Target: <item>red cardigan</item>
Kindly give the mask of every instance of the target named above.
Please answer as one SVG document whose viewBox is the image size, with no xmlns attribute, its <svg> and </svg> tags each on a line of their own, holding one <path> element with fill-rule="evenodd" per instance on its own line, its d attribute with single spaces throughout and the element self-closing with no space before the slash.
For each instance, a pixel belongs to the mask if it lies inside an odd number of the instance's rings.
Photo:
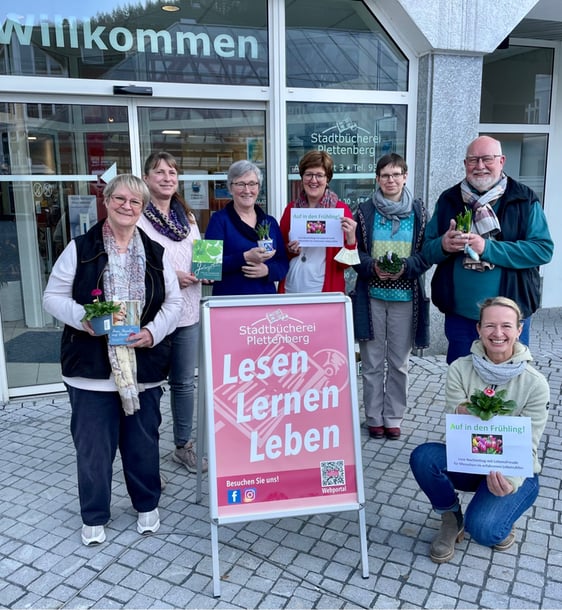
<svg viewBox="0 0 562 610">
<path fill-rule="evenodd" d="M 322 292 L 341 292 L 345 293 L 345 285 L 344 270 L 349 266 L 335 261 L 334 258 L 341 249 L 337 247 L 326 247 L 326 265 L 324 281 Z M 291 215 L 291 211 L 294 207 L 296 201 L 292 201 L 286 207 L 280 221 L 280 227 L 285 246 L 287 246 L 289 239 L 289 235 Z M 344 217 L 353 218 L 353 215 L 348 205 L 342 201 L 338 201 L 335 208 L 344 208 Z M 285 293 L 285 279 L 279 282 L 278 293 Z M 287 251 L 287 255 L 290 261 L 297 254 Z M 346 248 L 351 250 L 356 249 L 357 245 L 349 246 L 343 240 Z"/>
</svg>

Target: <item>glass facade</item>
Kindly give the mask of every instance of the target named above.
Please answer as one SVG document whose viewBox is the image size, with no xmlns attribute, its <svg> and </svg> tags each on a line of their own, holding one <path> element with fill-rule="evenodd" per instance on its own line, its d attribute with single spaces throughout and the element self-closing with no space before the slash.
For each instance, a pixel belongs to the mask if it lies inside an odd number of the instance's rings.
<svg viewBox="0 0 562 610">
<path fill-rule="evenodd" d="M 229 166 L 235 161 L 242 159 L 250 159 L 260 167 L 266 178 L 265 115 L 264 111 L 214 109 L 204 108 L 191 109 L 181 108 L 153 108 L 139 107 L 138 112 L 140 134 L 141 159 L 146 159 L 154 150 L 166 150 L 175 156 L 183 173 L 179 177 L 183 185 L 185 198 L 194 209 L 201 232 L 205 231 L 212 212 L 224 206 L 230 198 L 226 183 L 226 177 Z M 258 201 L 265 207 L 265 192 L 268 184 L 265 179 Z"/>
<path fill-rule="evenodd" d="M 0 187 L 0 303 L 5 341 L 8 379 L 12 385 L 30 385 L 47 383 L 60 378 L 58 355 L 60 340 L 60 325 L 43 311 L 41 304 L 42 293 L 55 260 L 72 238 L 82 233 L 105 215 L 102 197 L 104 185 L 101 176 L 114 165 L 123 173 L 131 171 L 129 130 L 126 107 L 118 106 L 22 103 L 3 103 L 0 115 L 0 132 L 2 141 Z M 34 334 L 33 328 L 41 335 L 28 337 L 29 346 L 23 346 L 24 335 Z"/>
<path fill-rule="evenodd" d="M 185 0 L 126 2 L 118 0 L 101 0 L 91 7 L 64 0 L 48 6 L 35 0 L 19 0 L 18 9 L 0 20 L 0 85 L 7 95 L 0 104 L 0 308 L 10 390 L 24 394 L 27 386 L 61 389 L 58 353 L 61 325 L 42 310 L 41 295 L 55 260 L 68 242 L 104 216 L 102 193 L 105 183 L 116 173 L 141 173 L 144 160 L 154 150 L 167 150 L 179 160 L 180 185 L 204 232 L 211 214 L 227 202 L 226 174 L 231 162 L 248 157 L 264 169 L 264 186 L 258 202 L 277 217 L 300 186 L 297 162 L 308 149 L 321 148 L 333 155 L 336 166 L 331 188 L 353 207 L 373 190 L 376 158 L 392 150 L 405 155 L 409 81 L 409 62 L 363 1 L 351 0 Z M 11 89 L 11 77 L 34 83 L 25 95 Z M 32 347 L 22 351 L 20 341 L 28 338 Z M 268 22 L 269 15 L 282 15 L 278 23 Z"/>
<path fill-rule="evenodd" d="M 516 45 L 511 45 L 506 49 L 500 49 L 484 57 L 482 81 L 481 114 L 481 132 L 496 138 L 502 143 L 502 149 L 506 157 L 505 170 L 508 175 L 532 188 L 544 205 L 545 185 L 552 99 L 552 91 L 554 71 L 554 48 Z M 484 128 L 490 123 L 503 126 L 501 131 L 489 132 Z M 533 132 L 528 129 L 530 125 L 534 126 Z"/>
<path fill-rule="evenodd" d="M 354 210 L 360 202 L 371 195 L 375 185 L 374 180 L 376 160 L 385 154 L 392 152 L 405 156 L 406 128 L 406 117 L 407 107 L 401 105 L 329 104 L 301 102 L 288 104 L 287 111 L 288 143 L 288 167 L 291 200 L 296 197 L 301 187 L 298 164 L 303 154 L 312 149 L 323 150 L 330 154 L 334 160 L 334 176 L 330 184 L 331 189 Z"/>
<path fill-rule="evenodd" d="M 482 84 L 481 109 L 481 123 L 538 124 L 547 125 L 550 121 L 550 114 L 553 76 L 554 48 L 515 46 L 511 46 L 507 49 L 500 49 L 484 57 Z"/>
<path fill-rule="evenodd" d="M 85 3 L 66 2 L 64 16 L 46 13 L 45 4 L 29 0 L 24 0 L 18 4 L 18 16 L 10 14 L 5 20 L 0 31 L 0 73 L 16 75 L 187 83 L 268 85 L 267 2 L 263 0 L 198 1 L 194 0 L 163 2 L 155 0 L 137 3 L 118 1 L 96 3 L 90 8 Z"/>
<path fill-rule="evenodd" d="M 288 86 L 329 89 L 358 89 L 388 91 L 407 91 L 408 63 L 405 57 L 362 2 L 351 0 L 309 0 L 305 2 L 294 0 L 286 0 L 286 65 Z"/>
<path fill-rule="evenodd" d="M 544 205 L 545 180 L 547 160 L 548 138 L 547 134 L 501 133 L 486 133 L 482 135 L 489 135 L 502 142 L 502 150 L 506 158 L 504 169 L 507 175 L 525 184 L 534 190 L 540 200 Z"/>
</svg>

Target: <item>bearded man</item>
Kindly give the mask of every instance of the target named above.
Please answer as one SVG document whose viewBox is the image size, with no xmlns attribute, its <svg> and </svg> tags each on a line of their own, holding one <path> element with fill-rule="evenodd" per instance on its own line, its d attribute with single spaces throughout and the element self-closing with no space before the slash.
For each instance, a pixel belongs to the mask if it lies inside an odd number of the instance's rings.
<svg viewBox="0 0 562 610">
<path fill-rule="evenodd" d="M 432 301 L 445 316 L 445 334 L 448 340 L 447 363 L 469 354 L 472 343 L 478 337 L 476 326 L 479 316 L 479 304 L 487 298 L 498 296 L 508 297 L 518 304 L 525 318 L 520 342 L 529 345 L 530 317 L 540 306 L 540 283 L 539 266 L 550 262 L 554 247 L 542 206 L 537 195 L 527 186 L 507 176 L 503 170 L 505 160 L 500 141 L 488 136 L 480 136 L 469 144 L 464 161 L 466 177 L 459 183 L 443 192 L 437 201 L 433 215 L 427 226 L 422 254 L 428 263 L 437 265 L 431 284 Z M 472 225 L 468 231 L 458 230 L 456 218 L 463 213 L 471 211 Z M 504 340 L 498 328 L 497 341 Z"/>
</svg>

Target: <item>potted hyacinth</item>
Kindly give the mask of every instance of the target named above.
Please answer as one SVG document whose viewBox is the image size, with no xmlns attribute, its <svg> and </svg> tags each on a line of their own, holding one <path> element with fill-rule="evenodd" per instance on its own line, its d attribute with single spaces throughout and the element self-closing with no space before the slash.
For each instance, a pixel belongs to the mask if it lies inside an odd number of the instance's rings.
<svg viewBox="0 0 562 610">
<path fill-rule="evenodd" d="M 264 221 L 256 226 L 256 231 L 258 235 L 258 246 L 265 249 L 268 253 L 269 252 L 273 251 L 273 241 L 270 236 L 270 222 Z"/>
<path fill-rule="evenodd" d="M 470 233 L 472 226 L 472 210 L 465 207 L 463 212 L 457 214 L 456 219 L 456 229 L 462 233 Z M 474 260 L 479 262 L 480 258 L 479 255 L 466 243 L 464 248 L 464 252 Z"/>
<path fill-rule="evenodd" d="M 120 308 L 119 304 L 112 301 L 99 301 L 102 294 L 102 289 L 96 288 L 90 293 L 94 297 L 92 303 L 84 304 L 85 314 L 81 321 L 89 321 L 92 328 L 96 335 L 107 335 L 111 327 L 111 322 L 112 314 L 119 312 Z"/>
</svg>

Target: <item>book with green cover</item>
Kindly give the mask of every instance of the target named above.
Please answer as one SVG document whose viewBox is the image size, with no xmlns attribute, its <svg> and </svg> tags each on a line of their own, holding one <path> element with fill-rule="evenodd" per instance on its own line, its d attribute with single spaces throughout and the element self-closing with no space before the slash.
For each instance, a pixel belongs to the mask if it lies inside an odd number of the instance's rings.
<svg viewBox="0 0 562 610">
<path fill-rule="evenodd" d="M 192 272 L 198 279 L 215 280 L 222 280 L 223 240 L 209 240 L 203 239 L 201 240 L 194 240 L 193 246 L 192 263 Z"/>
</svg>

